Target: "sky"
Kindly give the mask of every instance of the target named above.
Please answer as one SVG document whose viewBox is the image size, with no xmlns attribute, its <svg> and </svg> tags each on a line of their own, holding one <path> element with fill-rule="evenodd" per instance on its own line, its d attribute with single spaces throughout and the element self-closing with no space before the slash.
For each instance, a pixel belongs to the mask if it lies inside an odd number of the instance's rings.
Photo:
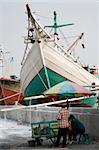
<svg viewBox="0 0 99 150">
<path fill-rule="evenodd" d="M 62 1 L 56 0 L 49 0 L 51 1 L 47 0 L 46 1 L 42 0 L 31 0 L 33 1 L 27 0 L 0 0 L 0 49 L 4 50 L 6 61 L 11 65 L 10 69 L 12 73 L 19 77 L 20 76 L 21 64 L 22 59 L 25 49 L 24 38 L 27 34 L 27 21 L 26 6 L 25 8 L 26 3 L 28 3 L 32 12 L 36 14 L 35 15 L 40 22 L 43 26 L 48 25 L 52 25 L 53 23 L 53 12 L 56 11 L 57 13 L 57 23 L 60 24 L 70 23 L 74 23 L 74 25 L 72 26 L 61 28 L 61 33 L 63 33 L 68 43 L 75 40 L 76 39 L 69 39 L 69 37 L 79 35 L 83 32 L 84 32 L 84 36 L 83 41 L 80 41 L 80 42 L 77 46 L 74 51 L 76 56 L 78 55 L 79 58 L 81 62 L 87 65 L 94 66 L 99 66 L 99 46 L 98 42 L 99 36 L 99 31 L 98 27 L 99 23 L 99 0 L 78 0 L 80 1 L 74 0 L 60 0 Z M 84 43 L 86 49 L 82 49 L 81 44 Z M 58 34 L 60 35 L 60 31 Z M 5 53 L 8 52 L 10 53 Z"/>
</svg>

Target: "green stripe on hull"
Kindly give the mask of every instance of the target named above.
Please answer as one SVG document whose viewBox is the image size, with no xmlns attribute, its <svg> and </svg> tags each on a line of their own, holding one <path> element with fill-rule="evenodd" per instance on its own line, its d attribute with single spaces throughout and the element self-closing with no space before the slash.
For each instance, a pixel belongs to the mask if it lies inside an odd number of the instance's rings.
<svg viewBox="0 0 99 150">
<path fill-rule="evenodd" d="M 92 97 L 86 98 L 82 100 L 79 101 L 83 104 L 85 104 L 91 107 L 96 108 L 98 107 L 97 99 L 96 95 L 95 97 Z"/>
<path fill-rule="evenodd" d="M 45 90 L 47 90 L 42 82 L 40 78 L 40 76 L 48 89 L 47 77 L 46 79 L 45 69 L 43 68 L 39 73 L 39 75 L 38 75 L 31 81 L 29 85 L 25 91 L 24 96 L 27 96 L 25 97 L 29 96 L 38 95 L 42 94 Z M 51 70 L 47 68 L 46 69 L 48 74 L 49 82 L 50 80 L 50 85 L 51 87 L 61 82 L 66 80 L 66 79 L 56 73 Z M 85 104 L 91 107 L 97 108 L 98 106 L 98 104 L 96 102 L 96 97 L 90 97 L 88 98 L 83 99 L 85 100 L 81 100 L 79 101 L 83 104 Z M 30 104 L 38 104 L 39 102 L 39 100 L 35 99 L 37 100 L 32 100 L 32 103 Z M 26 104 L 29 105 L 29 101 L 26 101 Z"/>
<path fill-rule="evenodd" d="M 31 81 L 29 85 L 26 89 L 24 93 L 25 98 L 26 97 L 29 96 L 38 95 L 43 94 L 41 93 L 48 89 L 48 85 L 46 76 L 44 67 L 39 73 L 39 75 L 38 75 Z M 66 80 L 66 79 L 58 74 L 47 68 L 46 68 L 50 84 L 51 87 L 57 84 L 58 83 L 59 83 Z M 38 103 L 36 101 L 38 100 L 33 100 L 33 104 Z M 46 88 L 43 83 L 44 82 L 46 86 Z M 40 78 L 41 76 L 42 80 Z M 43 82 L 42 81 L 43 79 Z"/>
<path fill-rule="evenodd" d="M 47 69 L 47 72 L 48 74 L 51 87 L 61 82 L 66 80 L 66 78 L 65 78 L 60 75 L 49 69 Z"/>
</svg>

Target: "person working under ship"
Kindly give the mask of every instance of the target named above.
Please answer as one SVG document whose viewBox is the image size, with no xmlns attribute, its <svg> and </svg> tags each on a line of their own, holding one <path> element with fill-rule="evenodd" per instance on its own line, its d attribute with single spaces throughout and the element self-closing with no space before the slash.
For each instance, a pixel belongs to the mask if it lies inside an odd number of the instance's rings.
<svg viewBox="0 0 99 150">
<path fill-rule="evenodd" d="M 78 144 L 80 142 L 81 138 L 81 137 L 85 132 L 85 127 L 82 122 L 78 120 L 75 116 L 71 114 L 69 117 L 69 123 L 71 126 L 71 128 L 68 133 L 69 133 L 69 137 L 71 141 L 73 138 L 73 141 L 77 141 L 77 135 L 79 135 L 79 137 Z"/>
<path fill-rule="evenodd" d="M 67 101 L 67 108 L 68 109 L 65 108 L 66 106 L 65 104 L 61 105 L 62 108 L 61 109 L 59 112 L 57 119 L 59 122 L 59 127 L 58 131 L 57 140 L 55 144 L 55 147 L 59 147 L 61 137 L 63 137 L 62 147 L 64 147 L 62 148 L 66 147 L 66 141 L 68 129 L 68 126 L 69 122 L 68 124 L 69 112 L 69 108 L 68 110 L 69 106 Z"/>
</svg>

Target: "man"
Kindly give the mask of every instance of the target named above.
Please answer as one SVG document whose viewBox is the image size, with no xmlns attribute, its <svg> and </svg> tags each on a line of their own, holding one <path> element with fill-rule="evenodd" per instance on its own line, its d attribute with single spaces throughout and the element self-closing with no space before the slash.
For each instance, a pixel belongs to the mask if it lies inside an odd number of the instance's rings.
<svg viewBox="0 0 99 150">
<path fill-rule="evenodd" d="M 72 132 L 73 140 L 76 141 L 77 141 L 76 137 L 77 139 L 77 135 L 79 135 L 79 141 L 77 142 L 80 142 L 81 137 L 85 132 L 85 128 L 82 122 L 81 122 L 75 117 L 73 116 L 75 115 L 70 115 L 69 117 L 69 121 L 71 125 L 72 130 L 70 132 Z M 70 133 L 70 134 L 71 134 L 72 133 Z"/>
<path fill-rule="evenodd" d="M 68 105 L 67 103 L 67 108 L 66 110 L 65 105 L 62 105 L 62 107 L 60 111 L 59 112 L 57 119 L 59 122 L 59 128 L 58 132 L 57 139 L 55 146 L 58 147 L 59 147 L 61 137 L 63 137 L 62 147 L 64 148 L 66 145 L 66 140 L 68 128 L 68 120 L 69 114 Z"/>
</svg>

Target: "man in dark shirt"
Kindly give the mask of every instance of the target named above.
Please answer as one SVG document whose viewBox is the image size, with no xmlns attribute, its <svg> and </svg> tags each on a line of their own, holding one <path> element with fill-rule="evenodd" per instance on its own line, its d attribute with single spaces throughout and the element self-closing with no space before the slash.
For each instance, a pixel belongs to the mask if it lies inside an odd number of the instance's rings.
<svg viewBox="0 0 99 150">
<path fill-rule="evenodd" d="M 85 132 L 85 127 L 82 122 L 80 122 L 76 117 L 75 119 L 74 115 L 70 115 L 69 117 L 69 121 L 71 125 L 72 131 L 70 132 L 72 132 L 73 140 L 76 141 L 77 141 L 76 137 L 77 137 L 78 134 L 79 136 L 79 141 L 77 142 L 80 142 L 81 137 Z M 72 133 L 70 133 L 70 134 L 71 134 Z"/>
</svg>

